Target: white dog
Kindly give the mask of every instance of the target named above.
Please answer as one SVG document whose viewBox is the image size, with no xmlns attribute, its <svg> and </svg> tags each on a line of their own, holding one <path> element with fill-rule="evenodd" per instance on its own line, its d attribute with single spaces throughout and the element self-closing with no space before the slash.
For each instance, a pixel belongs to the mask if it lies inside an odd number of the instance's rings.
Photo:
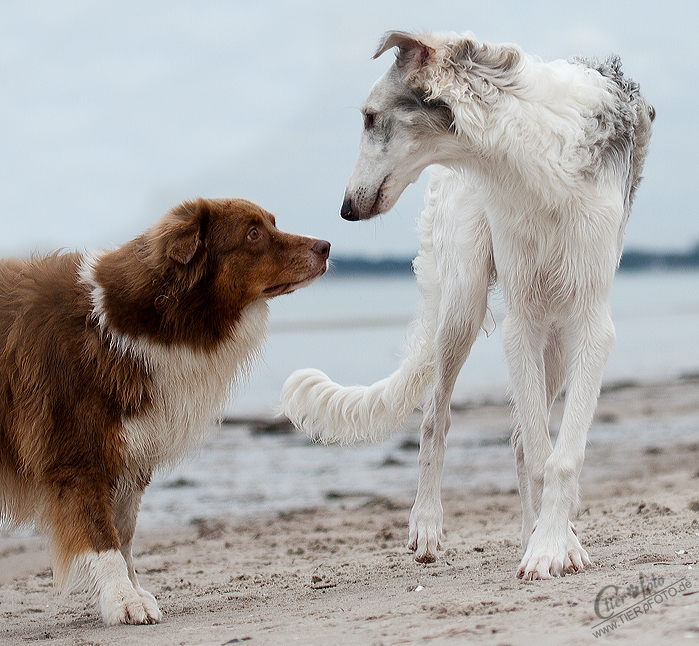
<svg viewBox="0 0 699 646">
<path fill-rule="evenodd" d="M 442 523 L 440 484 L 453 385 L 485 318 L 490 285 L 499 282 L 509 310 L 502 331 L 512 387 L 515 427 L 512 438 L 523 508 L 522 546 L 525 551 L 517 575 L 526 579 L 542 579 L 582 570 L 590 561 L 569 519 L 576 506 L 587 431 L 593 417 L 604 367 L 615 338 L 608 299 L 621 251 L 624 231 L 648 147 L 654 110 L 643 98 L 636 83 L 622 76 L 619 59 L 558 61 L 546 64 L 527 56 L 517 46 L 482 44 L 470 36 L 390 33 L 384 38 L 375 56 L 398 46 L 396 62 L 373 87 L 362 109 L 364 124 L 358 159 L 340 212 L 346 220 L 367 219 L 390 210 L 402 192 L 430 163 L 435 165 L 419 225 L 422 250 L 414 263 L 423 302 L 404 361 L 393 375 L 369 387 L 342 388 L 317 370 L 297 371 L 286 381 L 282 395 L 282 409 L 296 425 L 326 441 L 378 440 L 400 424 L 431 388 L 421 431 L 418 490 L 410 518 L 409 546 L 420 562 L 432 562 L 440 545 Z M 547 428 L 551 405 L 566 384 L 564 418 L 554 447 Z"/>
</svg>

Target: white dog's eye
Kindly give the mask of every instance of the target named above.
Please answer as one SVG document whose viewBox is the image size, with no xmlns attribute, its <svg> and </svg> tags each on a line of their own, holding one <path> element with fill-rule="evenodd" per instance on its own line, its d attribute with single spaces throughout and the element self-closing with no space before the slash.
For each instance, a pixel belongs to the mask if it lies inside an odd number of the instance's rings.
<svg viewBox="0 0 699 646">
<path fill-rule="evenodd" d="M 364 113 L 364 126 L 366 130 L 370 130 L 374 127 L 376 119 L 376 114 L 372 112 Z"/>
</svg>

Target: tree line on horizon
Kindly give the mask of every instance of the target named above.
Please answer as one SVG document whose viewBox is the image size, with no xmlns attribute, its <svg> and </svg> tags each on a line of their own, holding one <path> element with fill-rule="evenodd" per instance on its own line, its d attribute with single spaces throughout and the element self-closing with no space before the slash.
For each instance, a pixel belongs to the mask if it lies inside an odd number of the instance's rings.
<svg viewBox="0 0 699 646">
<path fill-rule="evenodd" d="M 666 270 L 691 269 L 699 268 L 699 242 L 689 250 L 684 252 L 678 251 L 667 252 L 629 249 L 623 252 L 618 271 Z M 331 258 L 331 275 L 347 276 L 358 275 L 392 275 L 412 273 L 412 258 L 400 257 L 371 258 L 359 256 L 340 256 Z"/>
</svg>

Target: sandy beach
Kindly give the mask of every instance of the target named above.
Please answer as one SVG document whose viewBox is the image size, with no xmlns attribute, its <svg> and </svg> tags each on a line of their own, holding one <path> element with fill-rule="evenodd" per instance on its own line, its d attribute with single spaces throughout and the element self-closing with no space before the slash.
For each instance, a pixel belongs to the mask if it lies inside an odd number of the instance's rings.
<svg viewBox="0 0 699 646">
<path fill-rule="evenodd" d="M 405 546 L 412 490 L 389 498 L 379 491 L 261 517 L 211 517 L 185 527 L 139 530 L 135 542 L 135 559 L 142 585 L 157 597 L 165 617 L 161 625 L 104 627 L 98 614 L 80 594 L 60 600 L 52 585 L 49 554 L 39 536 L 0 535 L 0 644 L 14 646 L 34 641 L 69 645 L 282 644 L 530 644 L 594 643 L 673 644 L 699 643 L 699 415 L 699 379 L 690 377 L 670 383 L 650 385 L 618 384 L 603 390 L 582 475 L 581 504 L 575 527 L 594 564 L 583 573 L 543 582 L 521 582 L 514 577 L 521 556 L 519 541 L 520 503 L 516 490 L 448 489 L 444 492 L 445 544 L 437 564 L 416 564 Z M 509 408 L 505 403 L 455 407 L 452 429 L 509 425 Z M 595 427 L 618 432 L 619 441 L 595 443 Z M 672 435 L 676 426 L 696 429 L 693 440 Z M 642 431 L 649 425 L 669 430 L 648 438 Z M 417 413 L 405 427 L 413 433 L 420 423 Z"/>
</svg>

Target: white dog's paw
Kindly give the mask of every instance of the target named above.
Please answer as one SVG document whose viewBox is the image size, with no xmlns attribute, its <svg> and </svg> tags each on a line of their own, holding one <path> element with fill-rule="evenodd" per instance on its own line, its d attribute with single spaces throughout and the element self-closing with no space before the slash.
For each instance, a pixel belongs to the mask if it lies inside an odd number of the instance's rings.
<svg viewBox="0 0 699 646">
<path fill-rule="evenodd" d="M 138 592 L 130 583 L 120 582 L 110 586 L 100 594 L 100 607 L 104 621 L 107 625 L 128 624 L 150 624 L 159 623 L 162 619 L 162 614 L 154 596 L 139 587 Z"/>
<path fill-rule="evenodd" d="M 517 572 L 517 577 L 526 580 L 543 580 L 562 575 L 566 559 L 566 542 L 563 537 L 556 536 L 554 532 L 543 530 L 541 525 L 537 525 L 528 541 L 528 545 Z"/>
<path fill-rule="evenodd" d="M 557 532 L 543 530 L 536 526 L 531 536 L 525 553 L 518 570 L 517 577 L 526 580 L 543 580 L 569 573 L 575 573 L 583 570 L 585 566 L 591 564 L 589 556 L 582 547 L 578 539 L 573 525 L 569 522 L 564 537 L 559 536 Z"/>
<path fill-rule="evenodd" d="M 562 559 L 558 559 L 550 554 L 547 550 L 528 550 L 521 562 L 517 573 L 517 577 L 524 580 L 543 580 L 550 579 L 561 574 L 563 566 Z"/>
<path fill-rule="evenodd" d="M 566 572 L 571 574 L 582 571 L 587 566 L 592 564 L 588 554 L 579 541 L 573 524 L 569 522 L 567 538 L 567 557 L 564 566 Z"/>
<path fill-rule="evenodd" d="M 441 549 L 442 527 L 443 515 L 441 509 L 425 510 L 417 511 L 414 506 L 410 516 L 409 531 L 409 538 L 408 549 L 415 552 L 415 561 L 422 563 L 434 563 L 437 559 L 437 551 Z"/>
</svg>

